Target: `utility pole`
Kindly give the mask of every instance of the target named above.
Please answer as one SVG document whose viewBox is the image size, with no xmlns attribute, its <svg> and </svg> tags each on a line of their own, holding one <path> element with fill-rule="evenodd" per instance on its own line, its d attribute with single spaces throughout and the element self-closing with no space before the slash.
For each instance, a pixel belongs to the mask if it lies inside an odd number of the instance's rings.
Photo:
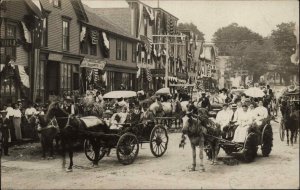
<svg viewBox="0 0 300 190">
<path fill-rule="evenodd" d="M 168 77 L 169 63 L 169 38 L 170 37 L 166 36 L 166 58 L 165 73 L 165 88 L 169 87 L 168 86 Z"/>
<path fill-rule="evenodd" d="M 159 9 L 159 2 L 160 4 L 159 0 L 157 2 L 157 6 Z"/>
</svg>

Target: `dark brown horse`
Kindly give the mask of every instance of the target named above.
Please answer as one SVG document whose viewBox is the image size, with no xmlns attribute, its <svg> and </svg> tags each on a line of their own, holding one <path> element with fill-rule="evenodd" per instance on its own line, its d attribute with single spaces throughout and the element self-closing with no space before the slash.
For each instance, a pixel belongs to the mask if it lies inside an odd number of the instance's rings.
<svg viewBox="0 0 300 190">
<path fill-rule="evenodd" d="M 30 119 L 30 123 L 35 124 L 37 127 L 38 133 L 40 133 L 40 138 L 42 149 L 42 158 L 45 159 L 46 157 L 46 152 L 49 151 L 49 155 L 48 159 L 53 159 L 53 140 L 56 138 L 59 131 L 57 124 L 55 119 L 50 120 L 52 121 L 47 120 L 45 116 L 41 115 L 36 115 L 38 116 L 32 116 Z"/>
<path fill-rule="evenodd" d="M 287 144 L 288 146 L 291 142 L 291 145 L 295 144 L 297 142 L 297 138 L 299 127 L 299 117 L 300 111 L 295 109 L 295 106 L 291 106 L 291 107 L 287 109 L 285 114 L 283 116 L 283 120 L 285 127 L 287 139 Z"/>
<path fill-rule="evenodd" d="M 49 105 L 48 111 L 46 115 L 46 119 L 50 121 L 54 118 L 56 118 L 59 127 L 62 150 L 63 160 L 62 167 L 65 168 L 66 161 L 64 156 L 68 150 L 70 162 L 69 166 L 65 171 L 72 171 L 73 163 L 73 147 L 74 143 L 80 139 L 89 139 L 92 145 L 93 149 L 95 153 L 95 160 L 93 161 L 93 165 L 98 165 L 99 156 L 100 144 L 100 138 L 91 134 L 94 132 L 101 132 L 106 133 L 109 129 L 105 122 L 101 122 L 89 127 L 83 121 L 83 120 L 71 115 L 70 115 L 61 109 L 58 102 L 54 102 Z M 97 117 L 91 117 L 87 119 L 93 119 L 97 120 Z"/>
</svg>

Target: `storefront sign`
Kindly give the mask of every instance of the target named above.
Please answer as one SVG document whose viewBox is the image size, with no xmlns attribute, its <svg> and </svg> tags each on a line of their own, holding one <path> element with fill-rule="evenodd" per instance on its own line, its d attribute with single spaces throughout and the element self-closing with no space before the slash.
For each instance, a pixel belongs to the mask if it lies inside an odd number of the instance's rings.
<svg viewBox="0 0 300 190">
<path fill-rule="evenodd" d="M 88 59 L 89 58 L 84 58 L 84 60 L 82 62 L 80 67 L 85 67 L 90 68 L 103 70 L 107 62 L 103 60 L 102 61 L 98 60 Z"/>
<path fill-rule="evenodd" d="M 0 39 L 0 47 L 18 47 L 19 45 L 17 41 L 17 39 Z"/>
<path fill-rule="evenodd" d="M 50 53 L 48 59 L 48 60 L 53 61 L 61 62 L 63 57 L 63 55 L 62 54 Z"/>
</svg>

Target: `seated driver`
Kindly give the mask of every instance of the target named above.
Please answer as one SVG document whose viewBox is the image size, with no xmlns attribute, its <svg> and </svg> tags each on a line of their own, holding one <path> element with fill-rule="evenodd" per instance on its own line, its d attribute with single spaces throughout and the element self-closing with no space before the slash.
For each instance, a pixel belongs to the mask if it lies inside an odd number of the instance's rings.
<svg viewBox="0 0 300 190">
<path fill-rule="evenodd" d="M 226 104 L 223 104 L 223 109 L 220 111 L 218 113 L 216 117 L 216 121 L 219 125 L 220 124 L 222 132 L 224 128 L 224 127 L 228 125 L 231 119 L 232 115 L 232 114 L 228 109 L 228 104 L 224 103 Z"/>
<path fill-rule="evenodd" d="M 114 113 L 112 117 L 111 118 L 111 124 L 110 129 L 119 129 L 123 127 L 122 123 L 123 124 L 124 124 L 126 120 L 128 115 L 127 111 L 127 107 L 123 106 L 124 107 L 117 107 L 117 113 Z"/>
<path fill-rule="evenodd" d="M 237 124 L 238 126 L 235 131 L 233 141 L 236 142 L 244 142 L 247 135 L 248 131 L 249 128 L 252 123 L 252 120 L 250 116 L 249 118 L 248 108 L 247 104 L 243 104 L 242 106 L 242 110 L 239 114 L 237 121 Z"/>
</svg>

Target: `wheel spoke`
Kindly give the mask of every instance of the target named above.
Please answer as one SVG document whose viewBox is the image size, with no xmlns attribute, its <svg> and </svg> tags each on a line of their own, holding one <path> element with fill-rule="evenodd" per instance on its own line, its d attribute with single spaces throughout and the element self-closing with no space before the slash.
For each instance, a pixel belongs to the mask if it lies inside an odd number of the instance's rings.
<svg viewBox="0 0 300 190">
<path fill-rule="evenodd" d="M 162 144 L 159 145 L 162 146 L 162 147 L 165 151 L 165 146 Z"/>
</svg>

